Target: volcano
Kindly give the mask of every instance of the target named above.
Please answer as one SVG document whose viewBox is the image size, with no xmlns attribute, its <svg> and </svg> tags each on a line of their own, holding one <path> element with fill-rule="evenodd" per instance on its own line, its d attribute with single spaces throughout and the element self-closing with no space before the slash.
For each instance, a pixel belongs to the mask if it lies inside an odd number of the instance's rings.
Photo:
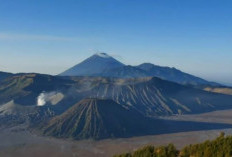
<svg viewBox="0 0 232 157">
<path fill-rule="evenodd" d="M 43 134 L 63 138 L 84 139 L 88 138 L 99 139 L 105 138 L 124 137 L 138 135 L 142 133 L 149 133 L 155 125 L 150 125 L 151 120 L 143 116 L 135 110 L 130 110 L 126 108 L 112 100 L 106 99 L 86 98 L 88 99 L 84 99 L 69 109 L 61 115 L 53 118 L 43 129 Z"/>
<path fill-rule="evenodd" d="M 125 65 L 112 57 L 105 53 L 97 53 L 99 54 L 94 54 L 94 55 L 88 58 L 82 62 L 67 70 L 60 74 L 60 76 L 94 76 L 99 74 L 109 69 L 112 69 L 122 67 Z"/>
</svg>

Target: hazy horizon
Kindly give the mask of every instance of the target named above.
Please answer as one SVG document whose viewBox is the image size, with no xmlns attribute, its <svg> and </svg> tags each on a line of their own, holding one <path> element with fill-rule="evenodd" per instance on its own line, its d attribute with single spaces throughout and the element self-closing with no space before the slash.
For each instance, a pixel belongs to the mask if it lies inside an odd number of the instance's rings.
<svg viewBox="0 0 232 157">
<path fill-rule="evenodd" d="M 26 0 L 19 1 L 14 0 L 10 1 L 1 1 L 0 12 L 0 71 L 13 72 L 32 72 L 56 75 L 98 52 L 106 52 L 125 64 L 136 65 L 147 62 L 162 66 L 174 67 L 183 71 L 208 80 L 226 84 L 232 86 L 232 61 L 232 48 L 231 44 L 232 40 L 232 16 L 232 1 L 214 1 L 209 0 L 203 1 L 198 0 L 194 1 L 174 0 L 155 0 L 141 1 L 105 0 L 95 1 L 91 0 L 83 1 L 67 1 L 57 0 L 56 2 L 48 0 L 42 0 L 38 2 Z"/>
</svg>

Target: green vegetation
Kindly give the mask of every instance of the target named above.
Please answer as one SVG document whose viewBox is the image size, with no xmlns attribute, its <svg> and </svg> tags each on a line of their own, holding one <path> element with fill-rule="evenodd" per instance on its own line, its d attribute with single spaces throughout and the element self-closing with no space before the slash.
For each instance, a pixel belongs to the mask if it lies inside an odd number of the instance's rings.
<svg viewBox="0 0 232 157">
<path fill-rule="evenodd" d="M 115 155 L 114 157 L 177 157 L 179 153 L 179 152 L 175 147 L 173 144 L 169 144 L 168 146 L 162 146 L 158 147 L 150 146 L 146 146 L 142 148 L 137 150 L 134 153 L 130 154 L 132 153 L 127 153 L 119 155 Z"/>
<path fill-rule="evenodd" d="M 224 136 L 223 132 L 219 137 L 214 140 L 210 141 L 205 141 L 204 143 L 186 146 L 181 151 L 177 150 L 173 144 L 169 144 L 168 146 L 163 146 L 157 147 L 151 146 L 147 146 L 136 151 L 132 153 L 127 153 L 119 155 L 115 155 L 114 157 L 231 157 L 232 155 L 232 136 Z"/>
<path fill-rule="evenodd" d="M 218 157 L 231 157 L 232 155 L 232 136 L 229 136 L 225 137 L 223 132 L 221 134 L 219 137 L 212 141 L 205 141 L 205 142 L 200 144 L 192 145 L 186 147 L 180 152 L 180 156 L 183 157 L 195 156 L 198 157 L 204 156 L 205 157 L 213 157 L 211 156 Z"/>
</svg>

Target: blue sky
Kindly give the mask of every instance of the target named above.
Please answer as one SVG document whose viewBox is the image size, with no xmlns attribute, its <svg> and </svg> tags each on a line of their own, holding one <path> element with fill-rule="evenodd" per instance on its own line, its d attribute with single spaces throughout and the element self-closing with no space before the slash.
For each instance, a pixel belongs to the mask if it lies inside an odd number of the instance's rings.
<svg viewBox="0 0 232 157">
<path fill-rule="evenodd" d="M 0 0 L 0 71 L 19 72 L 36 72 L 52 74 L 57 74 L 74 65 L 96 52 L 105 52 L 115 57 L 119 60 L 127 64 L 136 65 L 145 62 L 149 62 L 160 65 L 165 66 L 175 67 L 186 72 L 199 76 L 209 80 L 232 84 L 232 0 L 38 0 Z"/>
</svg>

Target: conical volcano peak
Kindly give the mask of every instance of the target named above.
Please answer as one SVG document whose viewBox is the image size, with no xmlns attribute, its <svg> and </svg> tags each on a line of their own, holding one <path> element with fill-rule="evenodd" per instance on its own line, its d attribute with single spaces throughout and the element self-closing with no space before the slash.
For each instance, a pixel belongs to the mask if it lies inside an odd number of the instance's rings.
<svg viewBox="0 0 232 157">
<path fill-rule="evenodd" d="M 96 53 L 95 55 L 99 57 L 106 58 L 113 58 L 111 56 L 106 53 Z"/>
<path fill-rule="evenodd" d="M 84 139 L 88 138 L 99 139 L 114 137 L 126 137 L 138 135 L 151 131 L 153 126 L 150 120 L 143 116 L 136 110 L 129 110 L 125 108 L 121 105 L 110 99 L 87 98 L 82 100 L 67 110 L 67 111 L 60 115 L 51 119 L 43 128 L 43 134 L 63 138 Z"/>
<path fill-rule="evenodd" d="M 60 75 L 65 76 L 94 76 L 98 75 L 107 70 L 110 69 L 118 68 L 123 66 L 125 65 L 112 57 L 105 53 L 97 53 L 71 68 L 60 74 Z"/>
</svg>

